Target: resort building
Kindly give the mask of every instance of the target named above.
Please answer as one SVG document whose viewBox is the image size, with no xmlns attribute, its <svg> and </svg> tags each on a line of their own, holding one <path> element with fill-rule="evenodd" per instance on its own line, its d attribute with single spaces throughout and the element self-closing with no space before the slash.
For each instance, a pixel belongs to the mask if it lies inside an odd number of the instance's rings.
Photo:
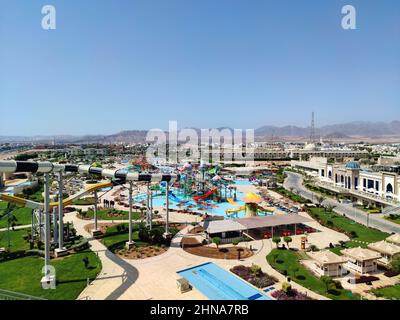
<svg viewBox="0 0 400 320">
<path fill-rule="evenodd" d="M 246 229 L 244 226 L 237 222 L 232 220 L 213 220 L 209 221 L 200 222 L 200 226 L 203 228 L 208 240 L 211 241 L 212 238 L 217 237 L 221 238 L 221 243 L 230 243 L 235 240 L 240 240 L 242 236 L 242 232 Z"/>
<path fill-rule="evenodd" d="M 381 258 L 381 254 L 375 251 L 368 249 L 359 247 L 355 248 L 346 249 L 342 250 L 343 257 L 347 259 L 347 262 L 344 267 L 351 272 L 354 272 L 360 274 L 372 273 L 377 271 L 377 261 Z"/>
<path fill-rule="evenodd" d="M 346 259 L 341 256 L 339 256 L 329 250 L 320 250 L 322 251 L 310 252 L 306 253 L 312 260 L 311 270 L 319 276 L 324 276 L 337 277 L 341 276 L 347 272 L 343 265 L 346 263 Z"/>
<path fill-rule="evenodd" d="M 350 161 L 344 164 L 332 164 L 328 163 L 327 158 L 313 158 L 308 161 L 292 161 L 291 166 L 309 173 L 318 178 L 317 184 L 327 189 L 342 193 L 346 193 L 360 203 L 369 203 L 376 204 L 380 206 L 394 205 L 400 202 L 400 166 L 374 166 L 367 168 L 362 168 L 358 162 Z"/>
<path fill-rule="evenodd" d="M 368 244 L 368 248 L 379 253 L 382 257 L 377 261 L 385 266 L 389 265 L 392 260 L 393 259 L 399 256 L 400 256 L 400 246 L 398 246 L 392 243 L 383 240 L 381 241 Z"/>
</svg>

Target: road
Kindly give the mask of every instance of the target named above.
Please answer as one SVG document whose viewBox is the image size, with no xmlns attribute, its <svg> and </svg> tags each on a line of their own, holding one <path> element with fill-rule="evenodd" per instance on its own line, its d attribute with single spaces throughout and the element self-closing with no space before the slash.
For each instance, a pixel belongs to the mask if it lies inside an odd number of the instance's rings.
<svg viewBox="0 0 400 320">
<path fill-rule="evenodd" d="M 334 211 L 340 214 L 343 214 L 355 221 L 368 226 L 390 233 L 400 233 L 400 225 L 393 223 L 383 219 L 382 215 L 370 214 L 369 215 L 365 212 L 361 210 L 355 208 L 350 204 L 339 203 L 336 199 L 326 198 L 323 203 L 323 204 L 335 206 Z M 311 200 L 316 204 L 316 197 L 320 195 L 313 192 L 304 187 L 303 183 L 303 179 L 301 175 L 296 173 L 290 172 L 286 172 L 287 176 L 285 180 L 283 185 L 285 189 L 290 190 L 293 188 L 293 190 L 297 190 L 301 196 L 307 199 Z"/>
</svg>

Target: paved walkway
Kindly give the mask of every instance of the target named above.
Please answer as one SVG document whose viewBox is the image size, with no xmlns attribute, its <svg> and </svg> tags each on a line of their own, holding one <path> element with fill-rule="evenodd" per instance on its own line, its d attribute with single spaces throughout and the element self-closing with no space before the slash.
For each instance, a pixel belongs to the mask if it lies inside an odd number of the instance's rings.
<svg viewBox="0 0 400 320">
<path fill-rule="evenodd" d="M 260 265 L 263 271 L 276 277 L 280 282 L 273 286 L 278 289 L 287 279 L 271 267 L 270 267 L 265 258 L 275 245 L 269 240 L 261 240 L 248 243 L 241 243 L 242 247 L 251 245 L 255 253 L 252 257 L 239 261 L 235 260 L 214 259 L 196 256 L 186 252 L 180 248 L 180 241 L 190 228 L 190 226 L 180 231 L 173 240 L 170 248 L 165 253 L 158 256 L 141 260 L 132 260 L 120 258 L 109 251 L 98 240 L 92 239 L 83 227 L 91 221 L 78 219 L 74 213 L 67 215 L 66 220 L 74 223 L 78 233 L 88 237 L 93 251 L 97 253 L 102 262 L 103 268 L 97 279 L 82 292 L 79 299 L 139 299 L 143 300 L 152 299 L 164 299 L 171 300 L 194 299 L 198 300 L 208 299 L 195 289 L 183 294 L 178 291 L 176 281 L 179 277 L 177 271 L 207 262 L 213 262 L 227 270 L 238 264 L 250 266 L 254 263 Z M 327 299 L 295 283 L 294 282 L 292 286 L 316 299 Z M 294 236 L 292 246 L 300 245 L 300 236 Z"/>
</svg>

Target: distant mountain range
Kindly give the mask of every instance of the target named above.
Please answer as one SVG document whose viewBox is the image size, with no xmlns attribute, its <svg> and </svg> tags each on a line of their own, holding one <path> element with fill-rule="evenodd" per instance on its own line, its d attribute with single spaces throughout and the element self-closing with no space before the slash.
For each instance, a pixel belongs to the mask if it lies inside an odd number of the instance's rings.
<svg viewBox="0 0 400 320">
<path fill-rule="evenodd" d="M 325 139 L 373 138 L 392 137 L 400 137 L 400 121 L 397 120 L 389 122 L 351 122 L 347 123 L 323 126 L 315 129 L 315 137 L 321 137 Z M 79 136 L 67 135 L 45 136 L 34 136 L 30 137 L 20 136 L 0 136 L 0 143 L 18 143 L 16 142 L 47 143 L 52 142 L 59 143 L 74 143 L 78 144 L 95 143 L 111 144 L 114 143 L 139 143 L 144 142 L 147 134 L 147 130 L 127 130 L 121 132 L 109 135 L 85 135 Z M 310 127 L 286 126 L 281 127 L 268 125 L 259 128 L 255 130 L 255 135 L 258 140 L 265 138 L 294 138 L 302 139 L 310 137 Z M 232 128 L 226 127 L 216 129 L 226 129 L 233 130 Z M 200 129 L 194 128 L 198 133 Z"/>
</svg>

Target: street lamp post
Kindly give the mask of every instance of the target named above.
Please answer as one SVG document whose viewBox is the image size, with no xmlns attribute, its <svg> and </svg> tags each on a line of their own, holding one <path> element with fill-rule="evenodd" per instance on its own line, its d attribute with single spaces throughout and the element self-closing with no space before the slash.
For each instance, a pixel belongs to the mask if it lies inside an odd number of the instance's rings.
<svg viewBox="0 0 400 320">
<path fill-rule="evenodd" d="M 129 206 L 129 236 L 128 241 L 126 244 L 127 249 L 131 249 L 134 245 L 135 244 L 132 238 L 132 234 L 133 230 L 132 225 L 132 214 L 133 198 L 132 200 L 133 194 L 133 186 L 132 182 L 129 182 L 129 200 L 128 198 Z"/>
</svg>

